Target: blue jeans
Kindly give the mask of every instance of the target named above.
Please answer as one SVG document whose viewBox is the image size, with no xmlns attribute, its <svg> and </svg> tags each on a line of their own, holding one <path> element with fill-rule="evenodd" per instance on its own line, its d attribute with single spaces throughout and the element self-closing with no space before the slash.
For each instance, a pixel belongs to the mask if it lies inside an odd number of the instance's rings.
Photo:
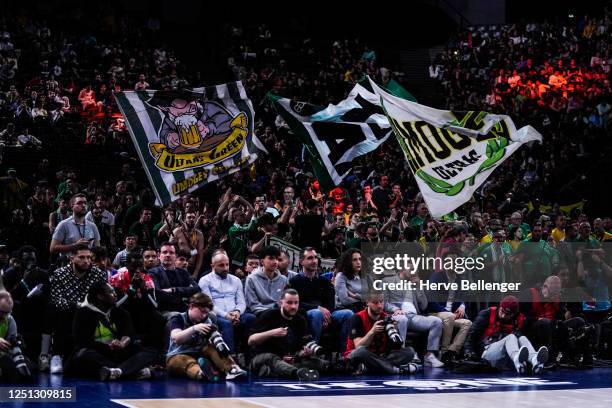
<svg viewBox="0 0 612 408">
<path fill-rule="evenodd" d="M 235 327 L 230 320 L 218 316 L 217 321 L 219 329 L 225 342 L 228 346 L 231 354 L 235 354 L 235 344 L 234 333 Z M 243 333 L 247 336 L 250 331 L 251 327 L 256 318 L 255 314 L 249 313 L 245 313 L 240 315 L 240 325 L 243 329 Z"/>
<path fill-rule="evenodd" d="M 341 353 L 344 353 L 346 346 L 346 342 L 349 334 L 350 326 L 350 319 L 353 314 L 352 310 L 344 309 L 332 311 L 331 316 L 332 324 L 340 328 L 340 343 L 339 348 Z M 312 309 L 307 311 L 307 318 L 310 331 L 315 341 L 319 343 L 323 329 L 324 315 L 319 309 Z"/>
</svg>

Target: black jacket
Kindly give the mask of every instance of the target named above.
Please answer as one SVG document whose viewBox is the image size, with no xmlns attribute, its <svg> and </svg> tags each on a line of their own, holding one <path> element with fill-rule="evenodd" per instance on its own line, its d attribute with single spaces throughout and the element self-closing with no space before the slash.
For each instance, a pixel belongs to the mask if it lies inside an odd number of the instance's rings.
<svg viewBox="0 0 612 408">
<path fill-rule="evenodd" d="M 290 287 L 294 288 L 299 293 L 300 301 L 299 307 L 300 311 L 304 313 L 311 309 L 315 309 L 319 306 L 323 306 L 331 312 L 335 307 L 335 291 L 330 281 L 318 275 L 317 275 L 312 279 L 307 278 L 302 272 L 292 278 L 289 282 Z"/>
<path fill-rule="evenodd" d="M 170 270 L 166 270 L 161 266 L 149 269 L 148 273 L 152 278 L 155 285 L 155 295 L 158 302 L 160 311 L 177 311 L 182 312 L 186 310 L 186 303 L 182 300 L 190 297 L 194 294 L 202 291 L 197 284 L 192 278 L 188 271 L 178 268 Z M 161 289 L 174 288 L 175 293 L 167 293 Z"/>
<path fill-rule="evenodd" d="M 489 325 L 491 309 L 488 308 L 479 312 L 475 320 L 473 321 L 467 336 L 464 346 L 465 355 L 474 353 L 480 356 L 484 349 L 486 342 L 483 338 L 485 332 Z M 522 335 L 518 329 L 516 329 L 512 332 L 519 337 Z"/>
<path fill-rule="evenodd" d="M 128 313 L 121 308 L 113 307 L 108 313 L 104 313 L 88 302 L 87 297 L 85 301 L 78 307 L 75 313 L 73 324 L 73 331 L 75 351 L 85 348 L 94 349 L 103 352 L 110 351 L 109 346 L 100 342 L 95 340 L 95 332 L 101 322 L 105 326 L 110 329 L 115 339 L 120 339 L 125 336 L 132 337 L 133 331 L 131 319 Z"/>
</svg>

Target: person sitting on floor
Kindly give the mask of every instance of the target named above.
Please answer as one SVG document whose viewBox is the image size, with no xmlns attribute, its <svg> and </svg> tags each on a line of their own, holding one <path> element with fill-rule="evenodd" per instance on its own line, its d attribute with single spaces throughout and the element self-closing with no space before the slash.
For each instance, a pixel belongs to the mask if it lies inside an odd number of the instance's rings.
<svg viewBox="0 0 612 408">
<path fill-rule="evenodd" d="M 528 338 L 521 333 L 523 329 L 525 317 L 519 310 L 519 300 L 515 297 L 510 295 L 503 298 L 498 307 L 493 306 L 480 312 L 471 327 L 465 343 L 465 350 L 466 358 L 472 360 L 478 360 L 482 359 L 492 366 L 499 369 L 505 369 L 512 367 L 520 374 L 525 373 L 528 363 L 531 367 L 533 374 L 540 374 L 544 369 L 544 365 L 548 358 L 548 349 L 544 345 L 536 352 Z"/>
<path fill-rule="evenodd" d="M 120 308 L 116 307 L 116 295 L 114 289 L 107 282 L 98 282 L 91 287 L 84 302 L 80 304 L 75 313 L 73 324 L 73 332 L 75 344 L 75 350 L 67 366 L 68 371 L 83 377 L 98 377 L 101 381 L 116 380 L 127 378 L 136 379 L 142 379 L 151 378 L 153 371 L 150 367 L 157 355 L 154 349 L 144 348 L 137 342 L 133 340 L 133 332 L 132 323 L 129 313 Z"/>
<path fill-rule="evenodd" d="M 189 301 L 188 310 L 171 318 L 167 325 L 169 336 L 169 346 L 166 363 L 168 372 L 172 375 L 179 376 L 185 376 L 191 379 L 215 381 L 219 379 L 221 375 L 220 371 L 224 373 L 226 380 L 232 380 L 247 374 L 244 370 L 239 367 L 229 354 L 230 350 L 210 318 L 210 314 L 214 307 L 211 298 L 205 294 L 200 292 L 193 295 Z"/>
</svg>

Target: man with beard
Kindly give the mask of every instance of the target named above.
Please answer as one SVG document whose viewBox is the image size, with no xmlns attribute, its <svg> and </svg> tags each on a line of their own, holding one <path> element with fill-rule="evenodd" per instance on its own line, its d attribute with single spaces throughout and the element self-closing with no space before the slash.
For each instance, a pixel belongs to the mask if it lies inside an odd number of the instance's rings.
<svg viewBox="0 0 612 408">
<path fill-rule="evenodd" d="M 223 337 L 230 350 L 230 354 L 234 354 L 236 349 L 235 345 L 236 341 L 234 333 L 238 330 L 245 335 L 249 333 L 252 323 L 255 319 L 255 315 L 251 313 L 245 313 L 246 307 L 242 282 L 238 277 L 229 274 L 229 259 L 226 253 L 218 252 L 213 256 L 211 263 L 212 272 L 202 277 L 199 282 L 199 286 L 203 293 L 207 295 L 212 299 L 219 329 Z"/>
<path fill-rule="evenodd" d="M 422 369 L 422 366 L 412 363 L 415 353 L 412 347 L 403 347 L 403 340 L 394 328 L 395 339 L 390 336 L 386 321 L 388 315 L 384 312 L 384 297 L 382 293 L 371 292 L 368 297 L 366 308 L 353 315 L 350 320 L 350 330 L 344 355 L 348 360 L 349 365 L 357 370 L 361 374 L 368 372 L 382 374 L 413 374 Z"/>
<path fill-rule="evenodd" d="M 303 271 L 289 281 L 290 286 L 297 290 L 300 296 L 300 308 L 302 313 L 306 315 L 310 331 L 313 336 L 314 341 L 319 342 L 325 329 L 335 331 L 339 329 L 339 349 L 342 354 L 345 348 L 349 330 L 349 320 L 354 313 L 348 309 L 341 309 L 335 310 L 335 291 L 331 282 L 318 274 L 318 261 L 316 249 L 307 246 L 300 252 L 300 263 Z"/>
<path fill-rule="evenodd" d="M 98 229 L 94 223 L 85 219 L 87 198 L 84 194 L 76 194 L 71 198 L 70 203 L 72 210 L 72 216 L 65 220 L 59 223 L 53 234 L 50 246 L 50 251 L 52 255 L 60 255 L 65 262 L 67 257 L 73 254 L 77 246 L 85 245 L 91 248 L 96 247 L 100 245 L 100 235 Z"/>
<path fill-rule="evenodd" d="M 152 370 L 148 367 L 156 358 L 155 350 L 142 347 L 134 340 L 132 322 L 128 312 L 116 306 L 117 300 L 115 292 L 107 282 L 98 282 L 90 288 L 84 301 L 75 312 L 73 330 L 75 345 L 74 352 L 68 364 L 68 371 L 84 377 L 98 377 L 101 381 L 116 380 L 125 378 L 142 379 L 151 378 Z"/>
<path fill-rule="evenodd" d="M 280 298 L 280 307 L 267 310 L 258 317 L 254 324 L 252 333 L 248 340 L 248 345 L 252 347 L 254 356 L 251 362 L 251 372 L 260 377 L 278 376 L 283 378 L 298 379 L 304 381 L 310 381 L 317 380 L 319 376 L 318 370 L 326 369 L 328 365 L 325 361 L 314 357 L 313 349 L 306 346 L 308 340 L 306 319 L 298 313 L 299 305 L 299 295 L 295 289 L 285 289 Z"/>
<path fill-rule="evenodd" d="M 171 242 L 166 242 L 161 245 L 159 257 L 160 262 L 160 266 L 151 269 L 147 272 L 152 278 L 155 285 L 155 292 L 156 298 L 159 304 L 159 310 L 168 318 L 177 313 L 174 312 L 184 312 L 188 306 L 183 301 L 201 290 L 186 269 L 175 268 L 176 254 L 176 247 Z"/>
<path fill-rule="evenodd" d="M 186 251 L 190 253 L 192 259 L 195 259 L 193 270 L 190 271 L 193 279 L 197 279 L 201 275 L 204 257 L 204 239 L 202 231 L 195 227 L 198 216 L 195 212 L 187 212 L 185 215 L 185 220 L 181 226 L 174 229 L 172 235 L 170 242 L 176 243 L 180 250 Z"/>
<path fill-rule="evenodd" d="M 74 253 L 69 264 L 54 271 L 50 276 L 50 290 L 51 296 L 50 309 L 53 317 L 48 320 L 52 330 L 43 334 L 43 347 L 39 361 L 43 369 L 49 367 L 48 358 L 49 351 L 47 335 L 53 334 L 53 355 L 50 365 L 50 373 L 55 374 L 63 372 L 62 358 L 70 349 L 68 336 L 72 331 L 72 324 L 77 305 L 84 301 L 89 289 L 98 282 L 107 282 L 107 273 L 92 265 L 92 256 L 90 248 L 84 242 L 76 245 L 66 245 Z"/>
<path fill-rule="evenodd" d="M 474 321 L 465 343 L 465 353 L 467 358 L 473 360 L 482 359 L 495 368 L 502 369 L 514 368 L 520 374 L 524 374 L 529 363 L 533 374 L 538 375 L 544 370 L 544 365 L 548 359 L 548 349 L 543 346 L 536 352 L 528 338 L 522 334 L 525 317 L 519 310 L 519 300 L 513 296 L 507 296 L 502 299 L 498 307 L 494 306 L 480 312 Z"/>
</svg>

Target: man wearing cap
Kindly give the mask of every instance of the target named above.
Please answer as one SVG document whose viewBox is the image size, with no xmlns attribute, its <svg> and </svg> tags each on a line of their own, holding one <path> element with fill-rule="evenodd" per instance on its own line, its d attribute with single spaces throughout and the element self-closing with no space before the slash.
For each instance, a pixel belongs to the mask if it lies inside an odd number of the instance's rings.
<svg viewBox="0 0 612 408">
<path fill-rule="evenodd" d="M 522 333 L 525 317 L 519 310 L 519 300 L 513 296 L 505 296 L 498 307 L 493 306 L 480 312 L 471 327 L 465 343 L 465 353 L 468 358 L 474 360 L 482 359 L 492 366 L 499 369 L 507 369 L 512 367 L 520 374 L 525 373 L 527 366 L 531 367 L 533 374 L 540 374 L 544 369 L 544 365 L 548 359 L 548 350 L 545 346 L 541 347 L 536 351 L 529 340 Z"/>
</svg>

